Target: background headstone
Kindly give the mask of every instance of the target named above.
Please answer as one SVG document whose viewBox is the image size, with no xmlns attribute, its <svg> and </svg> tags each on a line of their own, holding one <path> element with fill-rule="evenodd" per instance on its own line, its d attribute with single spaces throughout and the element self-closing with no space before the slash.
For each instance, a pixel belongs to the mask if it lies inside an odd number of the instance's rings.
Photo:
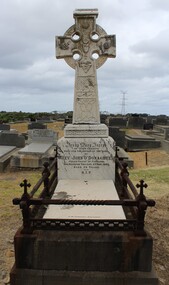
<svg viewBox="0 0 169 285">
<path fill-rule="evenodd" d="M 137 116 L 131 116 L 133 117 L 129 117 L 128 120 L 128 128 L 139 129 L 143 129 L 143 127 L 146 121 L 144 118 Z"/>
<path fill-rule="evenodd" d="M 127 118 L 121 117 L 110 117 L 109 120 L 109 126 L 111 127 L 112 126 L 116 126 L 120 128 L 126 128 L 127 122 Z"/>
<path fill-rule="evenodd" d="M 125 148 L 125 131 L 120 130 L 118 127 L 110 127 L 109 125 L 109 136 L 113 138 L 115 141 L 117 146 L 124 148 Z"/>
<path fill-rule="evenodd" d="M 0 135 L 0 145 L 9 146 L 16 146 L 18 148 L 24 147 L 25 145 L 25 140 L 24 136 L 21 135 L 17 133 L 3 132 L 1 132 Z"/>
<path fill-rule="evenodd" d="M 33 129 L 47 129 L 47 125 L 43 124 L 45 123 L 37 122 L 33 122 L 29 124 L 28 125 L 28 130 Z"/>
<path fill-rule="evenodd" d="M 8 124 L 0 124 L 0 131 L 3 130 L 1 131 L 6 130 L 10 131 L 8 130 L 10 130 L 10 125 Z"/>
</svg>

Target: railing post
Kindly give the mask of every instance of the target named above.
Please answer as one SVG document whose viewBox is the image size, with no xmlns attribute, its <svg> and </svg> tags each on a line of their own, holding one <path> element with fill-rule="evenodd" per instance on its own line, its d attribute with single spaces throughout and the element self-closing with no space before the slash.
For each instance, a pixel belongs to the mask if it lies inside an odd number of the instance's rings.
<svg viewBox="0 0 169 285">
<path fill-rule="evenodd" d="M 118 156 L 118 151 L 119 149 L 116 145 L 115 150 L 115 179 L 116 179 L 118 171 L 118 166 L 117 162 Z"/>
<path fill-rule="evenodd" d="M 20 205 L 21 211 L 22 209 L 23 225 L 23 231 L 24 233 L 28 233 L 30 230 L 30 215 L 29 202 L 30 196 L 27 191 L 27 188 L 31 186 L 31 184 L 26 181 L 28 180 L 24 179 L 22 183 L 20 183 L 20 187 L 24 187 L 24 192 L 21 198 Z"/>
<path fill-rule="evenodd" d="M 144 180 L 140 180 L 140 184 L 137 184 L 136 187 L 139 188 L 140 188 L 140 192 L 139 195 L 138 195 L 136 200 L 138 201 L 138 212 L 137 216 L 138 224 L 138 231 L 142 231 L 140 232 L 144 233 L 144 225 L 146 210 L 148 205 L 147 202 L 146 198 L 144 194 L 144 188 L 147 188 L 148 186 L 145 182 L 144 184 Z"/>
<path fill-rule="evenodd" d="M 127 182 L 124 176 L 127 175 L 125 176 L 129 176 L 128 168 L 127 170 L 128 165 L 125 161 L 122 165 L 123 167 L 123 169 L 122 169 L 120 174 L 122 179 L 123 191 L 122 195 L 124 196 L 125 192 L 125 190 L 127 187 Z"/>
<path fill-rule="evenodd" d="M 56 180 L 58 184 L 58 160 L 56 158 L 55 168 L 55 170 Z"/>
<path fill-rule="evenodd" d="M 44 170 L 42 172 L 42 176 L 45 176 L 44 181 L 44 186 L 46 195 L 49 196 L 49 177 L 50 175 L 49 164 L 50 163 L 46 162 L 42 165 L 44 166 Z"/>
</svg>

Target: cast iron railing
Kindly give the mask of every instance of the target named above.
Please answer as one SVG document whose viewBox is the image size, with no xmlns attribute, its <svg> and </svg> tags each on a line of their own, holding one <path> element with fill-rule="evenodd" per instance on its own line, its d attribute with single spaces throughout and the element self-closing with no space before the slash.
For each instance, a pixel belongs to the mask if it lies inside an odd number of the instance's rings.
<svg viewBox="0 0 169 285">
<path fill-rule="evenodd" d="M 45 163 L 41 178 L 33 188 L 29 194 L 28 189 L 30 186 L 26 179 L 19 185 L 24 188 L 24 192 L 21 198 L 13 198 L 13 205 L 19 205 L 22 211 L 23 221 L 23 226 L 22 233 L 32 233 L 36 229 L 44 229 L 51 230 L 49 229 L 62 230 L 101 230 L 124 231 L 132 231 L 136 234 L 141 235 L 145 235 L 144 224 L 147 207 L 151 207 L 155 206 L 155 201 L 151 199 L 147 199 L 144 194 L 144 190 L 147 186 L 142 179 L 135 187 L 140 188 L 139 194 L 129 177 L 129 173 L 127 169 L 127 164 L 120 162 L 117 154 L 115 159 L 116 169 L 116 184 L 120 186 L 120 200 L 77 200 L 55 199 L 50 199 L 57 184 L 57 156 L 51 164 Z M 120 219 L 99 220 L 91 219 L 48 219 L 36 217 L 40 207 L 49 205 L 92 205 L 97 206 L 101 205 L 108 206 L 121 206 L 125 209 L 126 206 L 132 214 L 132 218 Z M 34 198 L 34 195 L 42 184 L 44 182 L 44 188 L 38 198 Z"/>
</svg>

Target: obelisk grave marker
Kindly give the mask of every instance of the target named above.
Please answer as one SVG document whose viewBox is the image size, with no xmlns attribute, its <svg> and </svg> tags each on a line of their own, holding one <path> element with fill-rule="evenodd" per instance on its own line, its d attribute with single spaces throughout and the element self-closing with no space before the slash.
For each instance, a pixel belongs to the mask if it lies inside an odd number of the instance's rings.
<svg viewBox="0 0 169 285">
<path fill-rule="evenodd" d="M 74 107 L 73 112 L 73 124 L 66 125 L 64 132 L 64 137 L 58 141 L 58 155 L 59 179 L 114 179 L 114 140 L 108 136 L 108 129 L 106 125 L 100 123 L 98 92 L 96 69 L 100 67 L 110 57 L 115 57 L 115 35 L 108 35 L 100 26 L 96 24 L 96 20 L 98 13 L 98 9 L 77 9 L 74 13 L 75 24 L 68 29 L 63 36 L 56 37 L 56 58 L 64 58 L 70 67 L 75 69 Z"/>
</svg>

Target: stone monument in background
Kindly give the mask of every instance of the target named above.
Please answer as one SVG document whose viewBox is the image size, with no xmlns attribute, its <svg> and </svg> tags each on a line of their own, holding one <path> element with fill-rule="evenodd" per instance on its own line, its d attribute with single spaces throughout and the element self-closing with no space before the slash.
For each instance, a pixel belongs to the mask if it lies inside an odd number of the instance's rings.
<svg viewBox="0 0 169 285">
<path fill-rule="evenodd" d="M 80 9 L 74 11 L 75 24 L 68 29 L 63 36 L 56 37 L 56 57 L 65 59 L 69 66 L 75 69 L 74 105 L 73 116 L 73 123 L 66 126 L 64 130 L 64 137 L 58 141 L 59 167 L 59 179 L 114 179 L 115 172 L 114 169 L 114 148 L 115 144 L 113 139 L 108 136 L 108 127 L 104 124 L 100 124 L 100 119 L 98 93 L 98 89 L 96 69 L 102 66 L 108 58 L 114 58 L 116 53 L 115 44 L 115 35 L 108 35 L 100 26 L 96 24 L 96 20 L 98 13 L 97 9 Z"/>
</svg>

